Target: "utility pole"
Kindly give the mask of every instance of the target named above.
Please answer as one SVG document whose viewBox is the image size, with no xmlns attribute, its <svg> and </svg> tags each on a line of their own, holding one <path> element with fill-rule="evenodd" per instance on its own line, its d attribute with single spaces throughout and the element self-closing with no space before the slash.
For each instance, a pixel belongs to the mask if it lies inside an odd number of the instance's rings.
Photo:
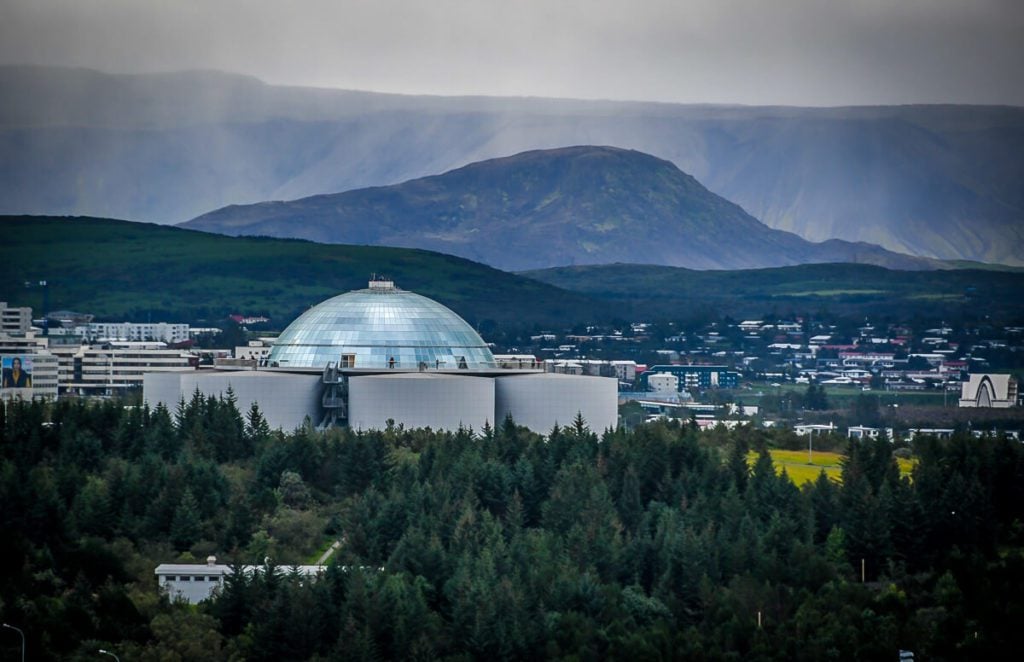
<svg viewBox="0 0 1024 662">
<path fill-rule="evenodd" d="M 14 630 L 20 634 L 21 638 L 21 658 L 22 662 L 25 662 L 26 645 L 24 632 L 19 628 L 9 624 L 3 622 L 2 627 Z"/>
<path fill-rule="evenodd" d="M 24 286 L 27 288 L 33 288 L 35 287 L 42 288 L 43 300 L 42 298 L 43 336 L 48 336 L 48 320 L 47 316 L 49 312 L 50 303 L 49 302 L 49 288 L 47 280 L 40 280 L 38 281 L 25 281 Z"/>
</svg>

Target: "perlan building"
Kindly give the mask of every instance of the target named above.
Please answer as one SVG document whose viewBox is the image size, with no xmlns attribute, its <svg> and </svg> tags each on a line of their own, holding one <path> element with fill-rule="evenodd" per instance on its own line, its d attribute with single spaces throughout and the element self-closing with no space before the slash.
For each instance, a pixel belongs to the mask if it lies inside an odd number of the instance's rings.
<svg viewBox="0 0 1024 662">
<path fill-rule="evenodd" d="M 256 401 L 271 426 L 288 430 L 300 426 L 307 419 L 320 426 L 342 425 L 357 429 L 384 428 L 389 420 L 409 428 L 429 427 L 435 429 L 481 428 L 486 424 L 494 425 L 510 414 L 518 423 L 544 435 L 556 425 L 570 425 L 579 413 L 595 432 L 617 426 L 617 380 L 593 376 L 566 376 L 530 369 L 508 369 L 499 367 L 485 342 L 465 320 L 436 301 L 399 288 L 389 281 L 371 281 L 368 288 L 336 296 L 304 312 L 276 340 L 263 367 L 255 371 L 194 371 L 144 375 L 144 397 L 151 407 L 161 403 L 173 410 L 182 399 L 189 399 L 196 388 L 205 395 L 221 395 L 231 388 L 243 413 Z"/>
</svg>

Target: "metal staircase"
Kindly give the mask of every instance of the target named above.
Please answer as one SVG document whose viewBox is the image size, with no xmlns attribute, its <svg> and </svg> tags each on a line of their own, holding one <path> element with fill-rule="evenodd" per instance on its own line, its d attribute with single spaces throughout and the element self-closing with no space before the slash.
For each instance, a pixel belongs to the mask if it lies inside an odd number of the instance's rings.
<svg viewBox="0 0 1024 662">
<path fill-rule="evenodd" d="M 325 368 L 322 375 L 323 391 L 321 401 L 324 412 L 323 418 L 319 426 L 322 430 L 334 426 L 346 426 L 348 422 L 348 390 L 347 378 L 339 369 L 336 363 L 330 361 Z"/>
</svg>

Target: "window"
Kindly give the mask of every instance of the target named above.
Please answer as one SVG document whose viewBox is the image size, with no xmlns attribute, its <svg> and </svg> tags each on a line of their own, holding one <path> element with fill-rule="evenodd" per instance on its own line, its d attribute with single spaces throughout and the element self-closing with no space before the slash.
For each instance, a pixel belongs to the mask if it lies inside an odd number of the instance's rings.
<svg viewBox="0 0 1024 662">
<path fill-rule="evenodd" d="M 176 580 L 176 576 L 172 575 L 168 575 L 164 577 L 165 582 L 177 581 Z"/>
<path fill-rule="evenodd" d="M 209 576 L 208 579 L 209 582 L 219 582 L 220 578 L 216 576 Z"/>
<path fill-rule="evenodd" d="M 355 367 L 356 355 L 354 354 L 342 354 L 340 363 L 338 367 L 345 368 L 351 368 Z"/>
<path fill-rule="evenodd" d="M 177 579 L 180 581 L 191 581 L 191 577 L 189 576 L 181 576 Z"/>
</svg>

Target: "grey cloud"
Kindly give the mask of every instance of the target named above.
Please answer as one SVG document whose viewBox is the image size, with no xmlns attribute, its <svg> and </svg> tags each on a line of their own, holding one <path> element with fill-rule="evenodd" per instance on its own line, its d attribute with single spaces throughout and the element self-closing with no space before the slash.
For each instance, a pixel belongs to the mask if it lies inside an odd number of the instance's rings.
<svg viewBox="0 0 1024 662">
<path fill-rule="evenodd" d="M 251 74 L 270 82 L 412 93 L 521 95 L 759 104 L 821 105 L 936 102 L 1024 104 L 1024 89 L 1019 72 L 1024 56 L 1024 3 L 1013 0 L 697 0 L 681 1 L 539 0 L 348 0 L 289 2 L 261 0 L 180 1 L 98 0 L 5 0 L 0 7 L 0 62 L 84 66 L 118 72 L 208 68 Z"/>
</svg>

